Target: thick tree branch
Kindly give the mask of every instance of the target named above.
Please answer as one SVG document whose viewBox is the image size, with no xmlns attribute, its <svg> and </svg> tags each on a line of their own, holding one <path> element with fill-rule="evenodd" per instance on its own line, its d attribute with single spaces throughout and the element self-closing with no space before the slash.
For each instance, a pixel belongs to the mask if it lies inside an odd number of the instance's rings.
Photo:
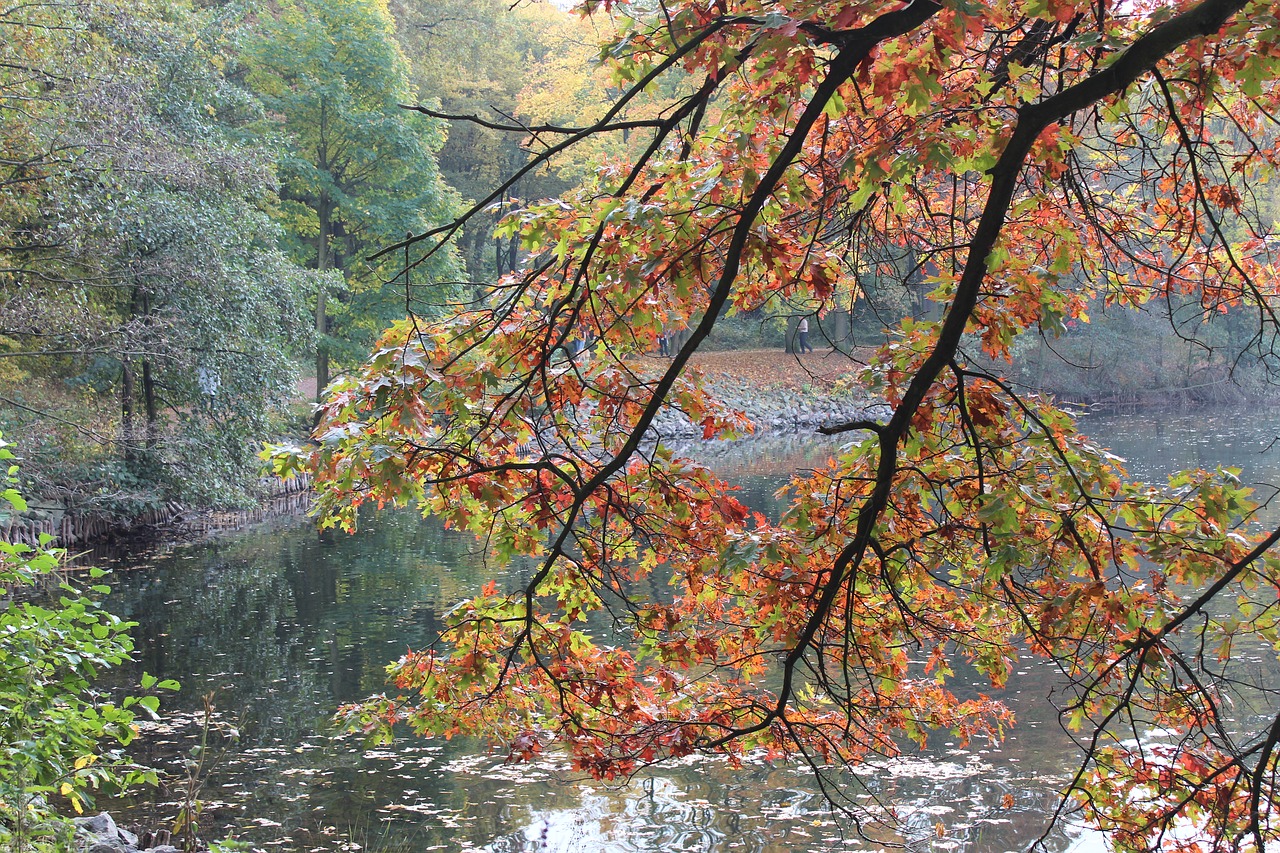
<svg viewBox="0 0 1280 853">
<path fill-rule="evenodd" d="M 898 447 L 930 389 L 957 354 L 962 337 L 973 314 L 988 267 L 988 258 L 1002 231 L 1023 168 L 1037 138 L 1050 125 L 1109 96 L 1120 93 L 1178 47 L 1191 39 L 1217 32 L 1231 16 L 1245 6 L 1248 0 L 1209 0 L 1157 26 L 1133 42 L 1112 64 L 1054 96 L 1020 109 L 1014 131 L 991 173 L 991 188 L 967 252 L 966 262 L 933 349 L 914 375 L 888 424 L 879 434 L 880 455 L 873 492 L 859 512 L 854 537 L 838 557 L 810 617 L 784 661 L 784 675 L 774 710 L 744 732 L 720 738 L 716 744 L 746 732 L 761 730 L 782 715 L 792 696 L 794 668 L 809 648 L 829 614 L 850 569 L 861 565 L 875 527 L 888 504 L 898 469 Z"/>
</svg>

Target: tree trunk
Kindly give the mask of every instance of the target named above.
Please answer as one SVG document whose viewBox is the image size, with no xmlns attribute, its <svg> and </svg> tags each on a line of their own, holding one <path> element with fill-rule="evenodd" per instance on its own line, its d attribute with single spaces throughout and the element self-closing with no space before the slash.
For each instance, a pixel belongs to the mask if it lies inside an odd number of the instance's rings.
<svg viewBox="0 0 1280 853">
<path fill-rule="evenodd" d="M 121 389 L 121 440 L 124 450 L 126 460 L 134 457 L 135 438 L 134 407 L 135 381 L 130 361 L 126 357 L 122 362 Z"/>
<path fill-rule="evenodd" d="M 158 410 L 156 392 L 156 384 L 154 380 L 151 362 L 149 358 L 144 358 L 141 363 L 142 369 L 142 387 L 144 404 L 146 415 L 146 444 L 148 448 L 154 448 L 158 440 Z M 141 299 L 141 304 L 144 317 L 149 329 L 150 325 L 149 315 L 150 311 L 149 296 L 143 292 Z"/>
<path fill-rule="evenodd" d="M 513 269 L 513 265 L 509 267 L 506 262 L 508 251 L 504 246 L 502 239 L 495 235 L 493 239 L 494 261 L 494 268 L 495 280 Z M 511 195 L 504 193 L 499 200 L 500 206 L 499 211 L 509 211 L 507 203 Z M 511 240 L 513 249 L 518 243 L 519 237 L 513 236 Z"/>
<path fill-rule="evenodd" d="M 142 360 L 142 386 L 144 403 L 146 414 L 146 446 L 153 449 L 158 443 L 158 410 L 155 387 L 151 364 L 149 360 Z"/>
<path fill-rule="evenodd" d="M 788 318 L 784 340 L 784 352 L 789 354 L 797 352 L 798 340 L 798 328 L 800 317 L 796 315 Z"/>
<path fill-rule="evenodd" d="M 130 356 L 122 356 L 121 393 L 121 404 L 122 420 L 121 429 L 125 460 L 132 461 L 137 459 L 138 437 L 137 426 L 135 422 L 136 380 Z M 130 325 L 142 314 L 143 297 L 141 288 L 135 283 L 130 293 L 129 317 Z M 131 334 L 129 339 L 135 343 L 126 343 L 126 349 L 136 349 L 136 334 Z"/>
<path fill-rule="evenodd" d="M 317 293 L 315 315 L 315 327 L 317 338 L 316 363 L 316 403 L 323 401 L 323 392 L 329 381 L 329 356 L 327 345 L 323 339 L 327 331 L 327 310 L 324 277 L 320 275 Z M 330 198 L 322 192 L 317 209 L 319 226 L 317 268 L 322 273 L 331 268 L 331 258 L 329 252 L 329 244 L 332 230 Z"/>
</svg>

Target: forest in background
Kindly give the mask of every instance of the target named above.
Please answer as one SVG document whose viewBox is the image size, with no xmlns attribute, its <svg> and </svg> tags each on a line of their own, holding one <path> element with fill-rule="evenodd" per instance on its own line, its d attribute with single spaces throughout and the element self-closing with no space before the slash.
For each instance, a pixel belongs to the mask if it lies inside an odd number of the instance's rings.
<svg viewBox="0 0 1280 853">
<path fill-rule="evenodd" d="M 628 151 L 627 135 L 576 147 L 571 157 L 528 172 L 497 195 L 491 193 L 549 143 L 547 134 L 511 132 L 511 128 L 590 124 L 618 93 L 598 62 L 601 20 L 583 20 L 549 3 L 490 0 L 168 2 L 16 5 L 0 18 L 0 427 L 17 446 L 34 512 L 88 514 L 126 519 L 167 505 L 244 507 L 260 499 L 258 449 L 266 438 L 306 432 L 311 415 L 297 388 L 305 376 L 322 388 L 335 373 L 360 362 L 380 332 L 407 312 L 432 317 L 450 304 L 488 298 L 491 283 L 525 263 L 513 225 L 525 203 L 567 193 Z M 1267 395 L 1261 360 L 1248 352 L 1248 319 L 1234 309 L 1207 315 L 1193 302 L 1132 309 L 1097 306 L 1090 323 L 1045 324 L 1039 335 L 1022 337 L 1011 379 L 1077 403 L 1215 402 Z M 907 247 L 863 244 L 849 259 L 856 287 L 835 295 L 814 323 L 814 340 L 840 348 L 879 344 L 900 319 L 936 317 L 925 266 Z M 705 344 L 713 348 L 790 348 L 803 307 L 779 301 L 723 320 Z M 446 223 L 473 205 L 481 209 L 445 250 L 426 258 L 395 253 L 368 261 L 379 248 Z M 680 94 L 677 79 L 630 113 L 643 119 Z M 421 104 L 448 120 L 404 108 Z"/>
<path fill-rule="evenodd" d="M 538 79 L 569 91 L 565 109 L 589 108 L 572 100 L 590 96 L 590 28 L 551 4 L 424 0 L 299 0 L 295 2 L 155 2 L 62 3 L 13 6 L 0 13 L 0 429 L 17 445 L 32 511 L 95 513 L 127 518 L 175 501 L 188 506 L 246 506 L 258 499 L 258 449 L 267 437 L 309 428 L 309 406 L 299 400 L 299 378 L 316 376 L 321 389 L 333 371 L 360 361 L 380 331 L 405 313 L 403 257 L 372 264 L 366 257 L 384 244 L 443 222 L 527 158 L 522 139 L 421 116 L 402 106 L 428 103 L 452 111 L 514 116 Z M 456 249 L 416 265 L 410 282 L 415 311 L 430 314 L 516 263 L 512 246 L 478 226 L 459 236 Z M 571 177 L 539 173 L 522 182 L 520 190 L 541 197 L 561 192 Z M 570 66 L 561 79 L 546 76 L 550 56 Z"/>
</svg>

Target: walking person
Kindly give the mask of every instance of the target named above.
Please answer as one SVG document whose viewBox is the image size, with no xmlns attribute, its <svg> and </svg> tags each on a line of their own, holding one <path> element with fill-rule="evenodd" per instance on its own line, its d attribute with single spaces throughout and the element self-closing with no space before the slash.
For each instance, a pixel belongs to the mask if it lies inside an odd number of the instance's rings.
<svg viewBox="0 0 1280 853">
<path fill-rule="evenodd" d="M 808 321 L 808 317 L 802 317 L 797 327 L 797 351 L 802 354 L 805 353 L 812 353 L 813 349 L 808 342 L 808 334 L 809 328 Z"/>
</svg>

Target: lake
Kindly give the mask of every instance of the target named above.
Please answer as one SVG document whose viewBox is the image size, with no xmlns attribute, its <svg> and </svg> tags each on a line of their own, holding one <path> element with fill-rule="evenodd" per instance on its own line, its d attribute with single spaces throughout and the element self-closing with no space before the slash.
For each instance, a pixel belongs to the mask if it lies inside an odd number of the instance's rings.
<svg viewBox="0 0 1280 853">
<path fill-rule="evenodd" d="M 206 695 L 214 707 L 210 765 L 202 771 L 203 835 L 213 839 L 232 833 L 261 850 L 510 851 L 876 851 L 887 841 L 909 842 L 918 850 L 1021 851 L 1040 835 L 1078 753 L 1046 698 L 1055 681 L 1043 663 L 1027 661 L 1000 696 L 1014 709 L 1019 723 L 1002 743 L 973 743 L 963 749 L 939 732 L 926 750 L 836 779 L 851 797 L 893 803 L 900 821 L 896 829 L 867 827 L 865 840 L 854 823 L 831 812 L 808 768 L 759 759 L 736 771 L 715 760 L 690 759 L 608 786 L 573 773 L 553 756 L 531 764 L 508 765 L 473 742 L 407 740 L 372 751 L 352 737 L 336 737 L 327 721 L 335 706 L 384 690 L 383 668 L 407 648 L 421 647 L 434 637 L 447 610 L 491 578 L 472 540 L 403 511 L 368 517 L 357 535 L 322 542 L 306 519 L 286 519 L 200 544 L 129 556 L 117 565 L 109 608 L 136 623 L 137 675 L 143 671 L 182 682 L 182 693 L 165 699 L 164 724 L 152 727 L 133 750 L 138 759 L 182 777 L 182 757 L 200 735 Z M 1267 495 L 1280 480 L 1280 413 L 1250 411 L 1089 416 L 1085 431 L 1125 459 L 1133 476 L 1154 480 L 1178 468 L 1234 464 Z M 796 438 L 760 440 L 722 449 L 707 459 L 722 475 L 741 485 L 743 501 L 764 512 L 776 508 L 773 494 L 788 473 L 817 463 L 826 451 L 822 442 Z M 158 828 L 177 813 L 181 782 L 110 807 L 124 823 Z M 1078 853 L 1105 849 L 1100 838 L 1069 824 L 1052 829 L 1042 849 Z M 513 581 L 529 567 L 515 564 L 502 570 Z"/>
</svg>

